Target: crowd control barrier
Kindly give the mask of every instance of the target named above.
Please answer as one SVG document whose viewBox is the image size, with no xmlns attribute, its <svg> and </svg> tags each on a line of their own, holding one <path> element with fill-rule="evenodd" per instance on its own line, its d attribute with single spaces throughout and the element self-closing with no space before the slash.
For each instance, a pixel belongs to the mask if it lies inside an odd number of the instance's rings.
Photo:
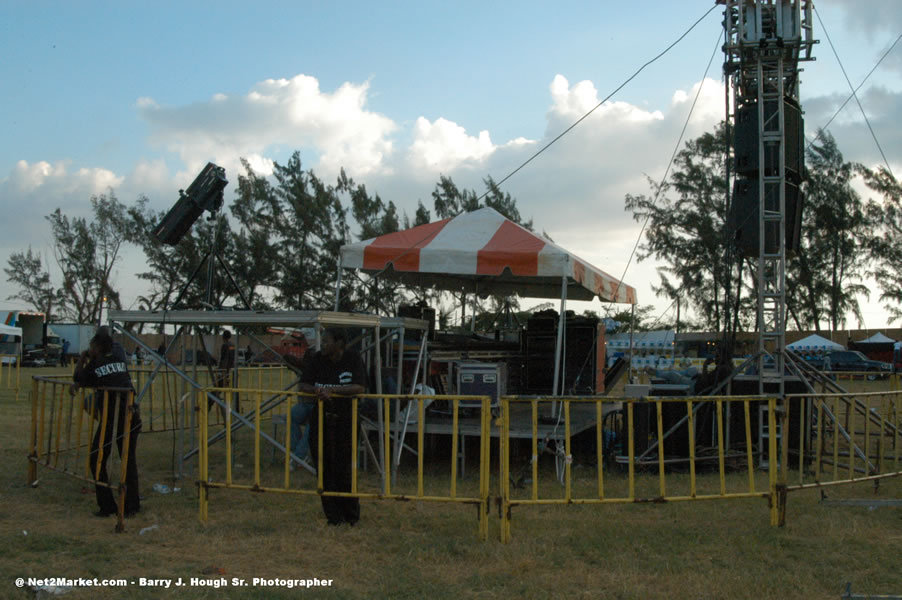
<svg viewBox="0 0 902 600">
<path fill-rule="evenodd" d="M 351 473 L 350 492 L 324 490 L 322 447 L 329 421 L 323 419 L 324 402 L 294 390 L 267 388 L 191 388 L 184 399 L 184 413 L 196 415 L 196 429 L 187 430 L 197 441 L 200 520 L 208 520 L 211 488 L 292 494 L 438 502 L 476 506 L 479 538 L 488 539 L 491 438 L 499 435 L 498 503 L 501 541 L 510 542 L 513 511 L 540 505 L 592 505 L 727 500 L 765 498 L 772 526 L 785 524 L 787 500 L 792 491 L 868 482 L 876 486 L 882 479 L 902 475 L 902 391 L 788 395 L 784 398 L 753 396 L 615 398 L 606 397 L 501 397 L 499 418 L 493 420 L 491 399 L 481 396 L 364 394 L 350 399 L 351 423 L 347 436 Z M 35 484 L 40 467 L 93 483 L 97 477 L 90 456 L 94 429 L 120 417 L 111 407 L 110 390 L 82 390 L 70 395 L 71 379 L 65 376 L 36 377 L 32 379 L 28 482 Z M 318 417 L 316 465 L 290 454 L 290 407 L 301 401 L 314 402 Z M 122 530 L 128 444 L 124 439 L 120 461 L 112 463 L 120 481 L 106 484 L 120 495 L 117 529 Z M 478 477 L 464 478 L 462 463 L 467 437 L 478 446 Z M 129 432 L 137 395 L 128 391 L 124 428 Z M 277 372 L 251 371 L 257 380 L 277 384 Z M 370 458 L 377 469 L 366 471 L 358 467 Z M 574 455 L 582 467 L 574 473 Z"/>
<path fill-rule="evenodd" d="M 130 367 L 129 371 L 136 389 L 139 395 L 145 432 L 161 432 L 174 430 L 185 427 L 178 417 L 183 413 L 184 404 L 193 394 L 194 386 L 190 386 L 185 380 L 162 365 L 145 364 Z M 223 378 L 229 380 L 233 388 L 270 389 L 282 389 L 290 382 L 298 377 L 293 371 L 282 365 L 271 366 L 267 365 L 238 367 L 227 373 L 214 367 L 198 365 L 196 369 L 192 367 L 188 372 L 192 380 L 198 387 L 213 388 L 222 382 Z M 213 422 L 222 424 L 223 413 L 218 411 L 213 417 Z M 242 396 L 234 393 L 233 399 L 236 403 L 236 410 L 241 410 L 239 403 Z"/>
<path fill-rule="evenodd" d="M 127 432 L 131 431 L 135 396 L 131 389 L 108 388 L 81 388 L 73 395 L 69 393 L 71 381 L 52 377 L 32 377 L 32 407 L 27 480 L 30 486 L 36 485 L 39 467 L 61 473 L 74 478 L 109 488 L 118 494 L 117 532 L 124 531 L 124 511 L 126 488 L 126 470 L 130 448 L 130 435 L 123 435 L 121 440 L 116 439 L 117 446 L 121 443 L 118 462 L 110 460 L 112 473 L 118 474 L 118 482 L 100 482 L 100 467 L 107 452 L 111 460 L 116 453 L 111 444 L 107 447 L 101 442 L 96 449 L 92 447 L 95 429 Z M 116 394 L 125 394 L 126 406 L 124 411 L 114 410 Z M 125 418 L 120 429 L 119 418 Z M 92 462 L 92 455 L 96 451 L 96 460 Z"/>
<path fill-rule="evenodd" d="M 0 388 L 15 390 L 15 399 L 18 400 L 20 385 L 20 364 L 19 357 L 14 354 L 0 354 Z"/>
<path fill-rule="evenodd" d="M 877 485 L 881 479 L 902 475 L 900 460 L 902 449 L 900 410 L 902 391 L 847 394 L 790 395 L 779 411 L 780 431 L 789 431 L 796 420 L 797 430 L 804 432 L 792 445 L 789 435 L 780 435 L 780 475 L 778 485 L 779 522 L 785 522 L 786 495 L 793 491 L 870 481 Z"/>
<path fill-rule="evenodd" d="M 323 484 L 323 451 L 324 429 L 330 425 L 323 418 L 324 402 L 302 392 L 254 389 L 209 388 L 196 393 L 196 406 L 207 406 L 206 396 L 210 393 L 222 398 L 226 406 L 223 445 L 215 443 L 207 410 L 200 410 L 198 434 L 199 478 L 199 517 L 203 522 L 209 518 L 209 490 L 215 488 L 292 494 L 452 503 L 474 505 L 478 507 L 478 536 L 484 540 L 488 538 L 490 407 L 490 398 L 481 396 L 408 395 L 366 394 L 347 399 L 351 406 L 351 426 L 346 443 L 350 445 L 351 469 L 350 492 L 325 491 Z M 287 426 L 279 439 L 264 432 L 266 415 L 262 410 L 264 398 L 281 393 L 285 400 L 273 410 L 284 416 L 284 423 L 290 423 L 290 408 L 298 401 L 316 402 L 318 431 L 317 464 L 308 467 L 316 474 L 311 476 L 303 470 L 292 470 L 292 462 L 301 460 L 290 453 L 290 432 Z M 432 475 L 427 491 L 425 434 L 433 425 L 440 426 L 433 414 L 427 415 L 425 409 L 428 402 L 447 402 L 448 414 L 441 421 L 452 430 L 448 485 L 436 486 Z M 479 470 L 477 486 L 464 490 L 459 487 L 457 457 L 461 449 L 459 431 L 467 420 L 479 440 Z M 416 454 L 415 492 L 397 488 L 394 457 L 401 448 Z M 365 482 L 358 468 L 358 457 L 361 450 L 368 451 L 382 468 L 379 479 L 368 478 Z M 273 445 L 282 452 L 283 459 L 279 469 L 269 469 L 264 463 L 264 456 L 269 454 L 265 445 Z M 233 394 L 241 394 L 253 403 L 253 412 L 242 415 L 231 408 Z M 236 473 L 235 452 L 243 453 L 245 463 L 249 455 L 252 466 L 249 472 Z M 398 431 L 416 432 L 416 447 L 408 446 Z M 378 417 L 361 409 L 367 401 L 375 401 Z M 462 402 L 475 407 L 476 415 L 463 418 Z"/>
<path fill-rule="evenodd" d="M 655 397 L 618 400 L 606 397 L 544 398 L 502 397 L 500 472 L 500 539 L 507 544 L 511 538 L 511 516 L 515 506 L 636 503 L 767 498 L 771 525 L 784 525 L 788 493 L 818 487 L 858 483 L 902 475 L 899 462 L 902 446 L 899 407 L 902 391 L 847 394 L 816 394 L 788 396 L 782 401 L 775 397 L 752 396 L 692 397 Z M 573 411 L 595 412 L 593 427 L 595 458 L 586 462 L 595 467 L 589 483 L 583 475 L 578 491 L 574 486 L 571 424 Z M 528 406 L 530 453 L 519 470 L 512 465 L 512 447 L 515 441 L 510 421 L 522 404 Z M 549 469 L 540 469 L 539 458 L 550 451 L 554 456 L 562 486 L 542 485 L 542 477 L 550 478 Z M 605 442 L 612 433 L 604 415 L 610 412 L 620 418 L 618 448 Z M 547 414 L 548 404 L 559 406 L 555 430 L 549 435 L 547 421 L 540 426 L 539 414 Z M 620 487 L 613 491 L 608 472 L 614 464 L 627 473 L 613 475 Z M 675 493 L 668 481 L 677 477 L 685 489 Z M 657 472 L 656 482 L 639 474 L 646 471 Z M 718 476 L 698 478 L 700 468 Z M 529 478 L 517 475 L 529 468 Z"/>
<path fill-rule="evenodd" d="M 519 506 L 663 502 L 776 497 L 776 462 L 770 461 L 767 486 L 756 480 L 756 452 L 753 442 L 753 418 L 762 402 L 766 407 L 769 427 L 774 428 L 776 398 L 730 397 L 615 399 L 608 397 L 523 398 L 503 396 L 500 462 L 500 538 L 505 543 L 510 542 L 512 509 Z M 581 486 L 582 493 L 574 489 L 572 442 L 572 412 L 594 412 L 595 468 L 591 484 Z M 531 453 L 527 462 L 531 477 L 528 489 L 512 491 L 512 484 L 527 478 L 515 477 L 512 462 L 511 416 L 517 413 L 516 406 L 529 405 Z M 546 452 L 549 443 L 553 445 L 551 452 L 561 459 L 563 486 L 552 493 L 540 496 L 540 475 L 544 472 L 539 469 L 540 450 Z M 688 489 L 677 493 L 668 488 L 668 466 L 680 461 L 689 472 Z M 619 451 L 604 442 L 611 432 L 604 428 L 605 413 L 619 413 L 621 437 Z M 547 413 L 547 405 L 555 405 L 559 412 L 555 431 L 543 439 L 539 435 L 539 413 Z M 719 478 L 714 489 L 700 488 L 696 469 L 701 462 L 716 468 Z M 606 466 L 619 464 L 626 469 L 626 487 L 612 491 Z M 649 478 L 641 477 L 642 489 L 637 488 L 640 482 L 637 469 L 654 465 L 657 475 L 655 484 L 649 484 Z M 684 458 L 673 459 L 666 451 L 672 442 L 685 449 Z M 703 456 L 696 455 L 702 433 L 707 439 L 707 446 L 714 450 Z M 744 477 L 727 477 L 728 462 L 731 470 L 744 472 Z M 704 416 L 707 429 L 703 433 L 696 423 Z M 771 442 L 767 456 L 776 456 L 776 446 Z M 642 431 L 643 444 L 637 444 L 637 431 Z M 739 436 L 738 444 L 731 444 L 729 438 Z M 738 445 L 743 448 L 738 451 L 729 449 Z M 643 423 L 637 423 L 639 412 Z"/>
</svg>

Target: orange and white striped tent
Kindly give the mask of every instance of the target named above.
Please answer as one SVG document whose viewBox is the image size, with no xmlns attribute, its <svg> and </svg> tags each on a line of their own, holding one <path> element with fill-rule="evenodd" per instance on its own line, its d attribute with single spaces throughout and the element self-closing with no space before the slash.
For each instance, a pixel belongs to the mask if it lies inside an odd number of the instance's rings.
<svg viewBox="0 0 902 600">
<path fill-rule="evenodd" d="M 636 304 L 636 290 L 550 241 L 509 220 L 493 209 L 486 207 L 451 218 L 343 246 L 341 250 L 342 266 L 408 284 L 463 291 L 480 295 L 497 294 L 536 298 L 567 298 L 575 300 L 591 300 L 598 296 L 602 301 Z"/>
</svg>

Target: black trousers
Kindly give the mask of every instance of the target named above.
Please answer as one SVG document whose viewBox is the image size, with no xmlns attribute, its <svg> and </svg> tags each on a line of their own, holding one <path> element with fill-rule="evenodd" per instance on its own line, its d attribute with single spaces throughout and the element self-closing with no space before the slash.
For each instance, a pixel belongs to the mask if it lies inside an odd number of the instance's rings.
<svg viewBox="0 0 902 600">
<path fill-rule="evenodd" d="M 352 460 L 356 460 L 352 453 L 351 438 L 352 415 L 350 399 L 346 398 L 324 400 L 323 455 L 323 491 L 351 492 Z M 356 523 L 360 516 L 359 498 L 325 496 L 321 496 L 322 507 L 329 524 Z M 318 465 L 318 435 L 318 422 L 319 416 L 318 407 L 315 407 L 310 418 L 311 429 L 310 434 L 310 450 L 314 465 Z"/>
<path fill-rule="evenodd" d="M 97 391 L 96 395 L 98 426 L 92 441 L 90 456 L 91 471 L 98 483 L 108 483 L 107 462 L 112 451 L 113 434 L 115 429 L 116 445 L 121 459 L 123 449 L 127 402 L 127 395 L 110 393 L 106 425 L 102 424 L 103 392 Z M 136 406 L 131 419 L 125 484 L 126 488 L 124 514 L 135 514 L 140 508 L 139 484 L 136 459 L 138 434 L 140 433 L 142 425 L 138 408 Z M 118 506 L 112 490 L 104 485 L 95 485 L 95 494 L 100 511 L 107 513 L 116 513 Z M 102 456 L 99 454 L 102 445 Z M 98 473 L 98 458 L 100 464 Z"/>
</svg>

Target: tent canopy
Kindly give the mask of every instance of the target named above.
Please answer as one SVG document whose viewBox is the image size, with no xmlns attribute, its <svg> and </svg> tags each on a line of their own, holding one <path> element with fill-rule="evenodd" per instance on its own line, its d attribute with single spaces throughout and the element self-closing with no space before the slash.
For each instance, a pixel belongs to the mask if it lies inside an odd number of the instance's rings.
<svg viewBox="0 0 902 600">
<path fill-rule="evenodd" d="M 673 330 L 656 330 L 658 331 L 639 332 L 632 334 L 632 348 L 636 350 L 650 350 L 650 351 L 662 349 L 670 350 L 673 348 L 675 333 Z M 631 337 L 629 332 L 606 336 L 606 341 L 610 349 L 628 349 L 630 346 Z"/>
<path fill-rule="evenodd" d="M 859 341 L 854 342 L 856 345 L 865 344 L 892 344 L 896 341 L 879 332 L 866 339 Z"/>
<path fill-rule="evenodd" d="M 787 345 L 787 348 L 795 351 L 804 350 L 842 350 L 846 349 L 842 345 L 825 338 L 816 334 L 812 335 Z"/>
<path fill-rule="evenodd" d="M 546 239 L 507 219 L 493 209 L 486 207 L 451 218 L 343 246 L 341 250 L 342 267 L 356 269 L 407 284 L 473 293 L 483 296 L 495 294 L 540 298 L 561 298 L 564 277 L 567 285 L 565 297 L 576 300 L 591 300 L 598 296 L 602 301 L 637 304 L 635 288 L 625 284 Z"/>
<path fill-rule="evenodd" d="M 14 327 L 3 324 L 0 324 L 0 336 L 10 335 L 11 336 L 22 336 L 22 329 L 18 327 Z"/>
</svg>

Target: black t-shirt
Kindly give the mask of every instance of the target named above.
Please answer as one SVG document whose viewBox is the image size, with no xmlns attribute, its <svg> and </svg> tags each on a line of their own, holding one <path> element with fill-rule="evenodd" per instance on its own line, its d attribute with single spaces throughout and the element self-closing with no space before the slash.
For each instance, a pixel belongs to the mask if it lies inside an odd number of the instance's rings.
<svg viewBox="0 0 902 600">
<path fill-rule="evenodd" d="M 84 387 L 104 387 L 132 389 L 132 384 L 125 360 L 117 356 L 114 351 L 101 357 L 94 359 L 83 369 L 76 369 L 72 378 L 80 385 Z"/>
<path fill-rule="evenodd" d="M 220 351 L 219 369 L 233 369 L 235 362 L 235 347 L 231 340 L 223 341 Z"/>
<path fill-rule="evenodd" d="M 338 362 L 334 362 L 320 351 L 309 355 L 306 359 L 302 371 L 301 382 L 320 387 L 336 387 L 355 384 L 366 387 L 366 372 L 363 361 L 358 353 L 346 348 Z"/>
</svg>

